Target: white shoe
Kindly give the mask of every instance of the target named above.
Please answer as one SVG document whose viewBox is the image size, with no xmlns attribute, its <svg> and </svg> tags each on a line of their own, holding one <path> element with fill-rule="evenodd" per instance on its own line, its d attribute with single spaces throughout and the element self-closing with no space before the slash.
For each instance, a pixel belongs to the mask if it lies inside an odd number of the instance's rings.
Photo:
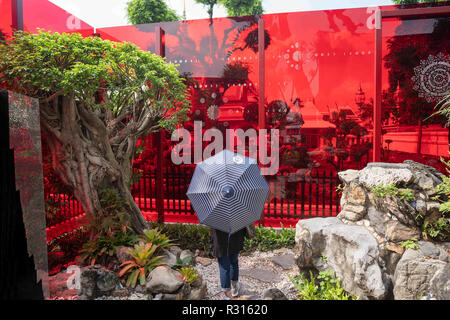
<svg viewBox="0 0 450 320">
<path fill-rule="evenodd" d="M 233 297 L 235 297 L 239 295 L 240 285 L 240 283 L 236 283 L 236 285 L 231 287 L 231 293 Z"/>
<path fill-rule="evenodd" d="M 219 296 L 219 299 L 222 300 L 230 300 L 232 299 L 231 295 L 229 296 L 226 295 L 224 291 L 222 291 Z"/>
</svg>

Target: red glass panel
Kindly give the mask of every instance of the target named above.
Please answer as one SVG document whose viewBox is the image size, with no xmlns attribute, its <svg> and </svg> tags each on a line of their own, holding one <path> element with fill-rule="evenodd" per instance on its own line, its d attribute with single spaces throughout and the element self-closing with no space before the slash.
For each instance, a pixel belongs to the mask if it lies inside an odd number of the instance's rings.
<svg viewBox="0 0 450 320">
<path fill-rule="evenodd" d="M 93 27 L 83 21 L 77 17 L 54 4 L 46 0 L 23 0 L 23 9 L 24 31 L 37 32 L 38 29 L 42 29 L 54 32 L 65 32 L 70 33 L 75 32 L 80 33 L 84 36 L 91 36 L 93 33 Z"/>
<path fill-rule="evenodd" d="M 438 168 L 445 174 L 445 167 L 439 157 L 448 158 L 449 144 L 449 130 L 445 126 L 446 119 L 440 116 L 432 116 L 439 101 L 443 99 L 450 89 L 450 19 L 447 15 L 440 17 L 426 17 L 418 19 L 383 19 L 383 98 L 382 102 L 383 112 L 383 160 L 389 162 L 402 162 L 406 160 L 414 160 Z"/>
<path fill-rule="evenodd" d="M 11 36 L 12 34 L 12 1 L 10 0 L 0 0 L 0 39 L 3 39 Z"/>
</svg>

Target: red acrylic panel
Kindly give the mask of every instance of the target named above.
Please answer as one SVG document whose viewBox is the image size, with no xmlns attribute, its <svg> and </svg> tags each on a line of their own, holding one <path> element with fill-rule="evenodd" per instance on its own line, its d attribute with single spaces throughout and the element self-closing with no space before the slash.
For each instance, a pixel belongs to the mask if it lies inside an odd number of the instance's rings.
<svg viewBox="0 0 450 320">
<path fill-rule="evenodd" d="M 282 144 L 289 150 L 297 149 L 295 154 L 301 153 L 303 159 L 294 167 L 287 164 L 287 170 L 293 170 L 298 167 L 316 168 L 320 167 L 340 170 L 361 167 L 363 162 L 367 162 L 370 148 L 371 134 L 371 117 L 373 82 L 374 25 L 373 20 L 374 11 L 365 8 L 357 9 L 335 10 L 268 15 L 264 16 L 265 24 L 271 39 L 271 43 L 266 52 L 266 79 L 267 125 L 281 130 Z M 292 157 L 286 152 L 285 160 L 290 161 Z"/>
<path fill-rule="evenodd" d="M 74 15 L 68 12 L 47 0 L 23 0 L 23 11 L 24 31 L 36 32 L 40 29 L 53 32 L 61 32 L 71 33 L 76 32 L 81 34 L 84 36 L 91 36 L 94 32 L 94 28 Z"/>
<path fill-rule="evenodd" d="M 117 42 L 129 42 L 133 43 L 138 46 L 142 50 L 149 51 L 153 53 L 155 52 L 155 32 L 156 24 L 144 24 L 142 25 L 124 26 L 118 27 L 114 27 L 100 28 L 96 30 L 97 34 L 103 39 L 105 39 Z"/>
<path fill-rule="evenodd" d="M 414 160 L 437 168 L 445 174 L 445 165 L 440 161 L 441 157 L 448 158 L 449 144 L 449 129 L 445 127 L 446 119 L 441 116 L 432 116 L 436 106 L 450 90 L 450 16 L 426 17 L 411 19 L 392 18 L 383 20 L 383 78 L 382 121 L 383 161 L 397 163 L 406 160 Z"/>
<path fill-rule="evenodd" d="M 12 23 L 13 25 L 12 16 L 12 0 L 0 0 L 0 39 L 4 39 L 10 37 L 12 34 Z"/>
</svg>

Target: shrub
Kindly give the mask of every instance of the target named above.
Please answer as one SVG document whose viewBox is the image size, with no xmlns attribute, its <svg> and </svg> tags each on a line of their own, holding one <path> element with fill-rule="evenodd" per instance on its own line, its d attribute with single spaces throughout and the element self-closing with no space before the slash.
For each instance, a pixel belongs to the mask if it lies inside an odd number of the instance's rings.
<svg viewBox="0 0 450 320">
<path fill-rule="evenodd" d="M 100 201 L 105 207 L 104 215 L 95 215 L 89 214 L 89 222 L 87 229 L 92 237 L 85 243 L 80 251 L 81 254 L 80 259 L 91 264 L 99 263 L 103 265 L 107 265 L 108 258 L 114 255 L 117 247 L 124 246 L 131 246 L 138 241 L 138 237 L 132 230 L 130 226 L 130 216 L 127 212 L 123 210 L 125 203 L 117 191 L 109 188 L 105 188 L 100 191 Z"/>
<path fill-rule="evenodd" d="M 188 249 L 194 252 L 196 249 L 206 252 L 207 256 L 211 254 L 210 241 L 210 229 L 206 226 L 190 224 L 183 224 L 179 223 L 173 224 L 165 224 L 161 225 L 156 223 L 152 223 L 153 228 L 157 227 L 158 228 L 178 245 L 184 249 Z"/>
<path fill-rule="evenodd" d="M 310 271 L 310 279 L 308 279 L 302 274 L 295 278 L 289 277 L 289 278 L 298 291 L 297 293 L 299 300 L 355 300 L 356 298 L 352 295 L 348 293 L 341 287 L 339 279 L 335 275 L 333 270 L 327 270 L 319 273 L 316 280 Z"/>
<path fill-rule="evenodd" d="M 267 251 L 282 248 L 292 248 L 295 244 L 295 229 L 290 227 L 291 228 L 285 228 L 282 224 L 282 229 L 279 231 L 273 228 L 256 227 L 256 233 L 254 237 L 250 239 L 246 238 L 244 244 L 244 252 L 249 253 L 255 250 L 263 251 Z"/>
<path fill-rule="evenodd" d="M 173 244 L 173 240 L 169 239 L 168 236 L 160 231 L 158 227 L 153 229 L 148 229 L 144 230 L 144 234 L 140 239 L 143 241 L 154 244 L 154 245 L 158 246 L 158 250 L 160 250 L 168 248 L 175 244 Z"/>
<path fill-rule="evenodd" d="M 405 249 L 410 249 L 408 248 L 415 250 L 419 249 L 419 247 L 417 243 L 417 239 L 412 239 L 408 240 L 401 242 L 401 246 Z"/>
<path fill-rule="evenodd" d="M 386 184 L 380 184 L 376 186 L 371 189 L 371 193 L 372 191 L 376 197 L 383 198 L 389 195 L 397 196 L 399 198 L 404 201 L 412 202 L 415 199 L 413 194 L 411 190 L 409 189 L 401 189 L 397 188 L 393 183 L 385 185 Z"/>
<path fill-rule="evenodd" d="M 126 285 L 129 286 L 135 287 L 139 279 L 140 285 L 145 285 L 146 279 L 149 273 L 156 267 L 162 264 L 159 260 L 163 257 L 161 256 L 154 256 L 155 251 L 159 247 L 150 243 L 139 242 L 138 244 L 135 244 L 134 249 L 130 249 L 129 252 L 133 259 L 125 262 L 121 264 L 122 268 L 119 273 L 120 278 L 127 274 L 128 274 Z"/>
<path fill-rule="evenodd" d="M 191 267 L 186 267 L 184 268 L 180 268 L 179 271 L 183 276 L 183 281 L 184 281 L 191 284 L 192 283 L 197 279 L 198 275 L 198 274 L 197 270 Z"/>
</svg>

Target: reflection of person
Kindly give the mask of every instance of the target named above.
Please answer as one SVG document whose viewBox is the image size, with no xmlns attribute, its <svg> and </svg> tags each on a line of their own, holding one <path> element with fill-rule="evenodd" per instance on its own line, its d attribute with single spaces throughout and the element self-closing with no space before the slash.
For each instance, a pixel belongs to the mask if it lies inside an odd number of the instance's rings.
<svg viewBox="0 0 450 320">
<path fill-rule="evenodd" d="M 230 235 L 227 233 L 215 229 L 211 229 L 211 245 L 212 253 L 218 260 L 221 286 L 223 290 L 221 293 L 221 299 L 228 300 L 239 295 L 240 285 L 238 281 L 239 277 L 238 253 L 243 249 L 244 243 L 244 239 L 247 235 L 247 229 L 244 228 Z"/>
</svg>

